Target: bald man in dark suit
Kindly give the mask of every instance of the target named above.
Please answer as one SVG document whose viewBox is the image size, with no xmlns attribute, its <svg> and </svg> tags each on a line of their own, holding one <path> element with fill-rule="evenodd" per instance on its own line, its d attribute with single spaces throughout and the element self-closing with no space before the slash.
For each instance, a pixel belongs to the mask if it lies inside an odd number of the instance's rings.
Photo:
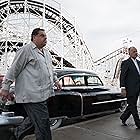
<svg viewBox="0 0 140 140">
<path fill-rule="evenodd" d="M 121 65 L 120 83 L 121 91 L 122 96 L 126 96 L 128 105 L 126 109 L 120 117 L 121 121 L 122 119 L 122 124 L 126 126 L 127 125 L 126 122 L 129 117 L 130 117 L 131 113 L 134 119 L 135 124 L 137 128 L 140 128 L 140 121 L 137 109 L 137 102 L 140 90 L 140 61 L 136 59 L 138 55 L 137 50 L 135 47 L 130 47 L 128 51 L 130 56 L 127 60 L 124 60 Z"/>
</svg>

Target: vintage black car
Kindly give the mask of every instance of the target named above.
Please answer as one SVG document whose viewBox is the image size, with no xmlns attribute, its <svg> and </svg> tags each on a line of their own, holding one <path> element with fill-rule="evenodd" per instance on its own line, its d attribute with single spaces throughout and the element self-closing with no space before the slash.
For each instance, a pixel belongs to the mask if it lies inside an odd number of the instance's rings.
<svg viewBox="0 0 140 140">
<path fill-rule="evenodd" d="M 57 91 L 54 87 L 55 91 L 55 95 L 52 95 L 48 100 L 48 106 L 50 117 L 51 128 L 54 129 L 59 127 L 64 119 L 68 119 L 76 117 L 77 118 L 87 117 L 90 116 L 108 111 L 116 111 L 118 110 L 123 111 L 127 104 L 126 99 L 127 98 L 122 97 L 119 90 L 116 89 L 118 88 L 109 88 L 105 86 L 97 74 L 96 75 L 93 71 L 85 70 L 79 70 L 72 68 L 67 68 L 63 69 L 56 69 L 57 74 L 60 82 L 62 86 L 62 91 Z M 14 111 L 16 116 L 22 116 L 26 117 L 26 113 L 25 113 L 22 108 L 19 104 L 16 104 L 12 105 L 7 105 L 4 109 L 10 111 Z"/>
<path fill-rule="evenodd" d="M 62 85 L 62 89 L 61 92 L 59 92 L 55 91 L 55 96 L 50 97 L 48 100 L 48 104 L 51 121 L 52 128 L 56 128 L 60 126 L 62 122 L 63 119 L 68 118 L 72 118 L 77 117 L 81 118 L 82 117 L 86 117 L 105 112 L 114 110 L 115 111 L 123 111 L 127 105 L 126 98 L 122 97 L 119 90 L 118 91 L 116 87 L 106 87 L 101 80 L 97 74 L 96 74 L 92 71 L 87 70 L 67 69 L 56 69 L 57 75 L 58 73 L 59 80 Z"/>
</svg>

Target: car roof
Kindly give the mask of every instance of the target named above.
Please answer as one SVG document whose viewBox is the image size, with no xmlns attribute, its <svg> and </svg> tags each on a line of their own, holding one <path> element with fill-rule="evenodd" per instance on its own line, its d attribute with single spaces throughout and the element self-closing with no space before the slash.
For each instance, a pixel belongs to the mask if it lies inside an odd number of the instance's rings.
<svg viewBox="0 0 140 140">
<path fill-rule="evenodd" d="M 97 76 L 97 74 L 90 70 L 81 69 L 73 68 L 64 68 L 60 69 L 55 69 L 55 72 L 57 72 L 57 76 L 60 77 L 64 75 L 73 74 L 85 74 Z"/>
</svg>

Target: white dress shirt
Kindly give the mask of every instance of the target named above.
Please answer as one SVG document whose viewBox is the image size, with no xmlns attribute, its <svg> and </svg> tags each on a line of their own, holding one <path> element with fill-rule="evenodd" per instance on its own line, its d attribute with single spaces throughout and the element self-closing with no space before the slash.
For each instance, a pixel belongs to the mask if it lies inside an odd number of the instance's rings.
<svg viewBox="0 0 140 140">
<path fill-rule="evenodd" d="M 137 62 L 137 59 L 135 59 L 131 58 L 134 63 L 139 74 L 140 76 L 140 69 Z"/>
</svg>

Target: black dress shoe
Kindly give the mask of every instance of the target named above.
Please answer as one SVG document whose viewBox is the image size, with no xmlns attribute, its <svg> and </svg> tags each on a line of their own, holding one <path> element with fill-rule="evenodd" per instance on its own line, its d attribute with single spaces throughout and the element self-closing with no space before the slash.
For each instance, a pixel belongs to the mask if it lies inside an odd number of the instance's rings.
<svg viewBox="0 0 140 140">
<path fill-rule="evenodd" d="M 125 121 L 122 120 L 122 125 L 124 126 L 128 126 Z"/>
<path fill-rule="evenodd" d="M 140 125 L 136 125 L 137 129 L 140 129 Z"/>
<path fill-rule="evenodd" d="M 122 122 L 123 127 L 124 126 L 127 126 L 126 121 L 124 121 L 124 120 L 120 118 Z"/>
</svg>

